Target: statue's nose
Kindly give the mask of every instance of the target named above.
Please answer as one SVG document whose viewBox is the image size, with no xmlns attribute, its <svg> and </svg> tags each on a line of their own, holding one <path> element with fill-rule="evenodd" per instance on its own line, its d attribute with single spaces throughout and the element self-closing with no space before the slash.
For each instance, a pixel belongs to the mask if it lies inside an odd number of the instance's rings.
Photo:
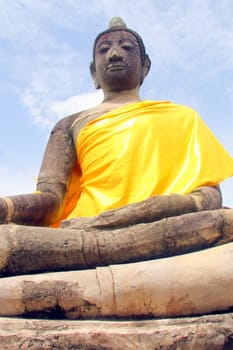
<svg viewBox="0 0 233 350">
<path fill-rule="evenodd" d="M 122 57 L 118 49 L 114 47 L 115 48 L 112 48 L 109 52 L 109 59 L 110 61 L 114 60 L 118 60 L 122 58 Z"/>
</svg>

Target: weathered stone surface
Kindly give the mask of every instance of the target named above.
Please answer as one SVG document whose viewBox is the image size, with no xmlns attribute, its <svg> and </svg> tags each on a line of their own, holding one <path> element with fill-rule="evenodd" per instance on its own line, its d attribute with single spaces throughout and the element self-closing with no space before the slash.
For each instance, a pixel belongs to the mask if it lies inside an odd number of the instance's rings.
<svg viewBox="0 0 233 350">
<path fill-rule="evenodd" d="M 134 320 L 119 320 L 116 315 L 109 313 L 110 319 L 106 319 L 107 313 L 103 313 L 101 321 L 97 312 L 96 320 L 86 320 L 49 320 L 41 319 L 42 316 L 37 314 L 38 319 L 0 317 L 0 349 L 22 349 L 29 350 L 48 349 L 107 350 L 158 350 L 221 350 L 233 349 L 233 313 L 212 314 L 203 316 L 184 317 L 180 316 L 185 309 L 181 309 L 164 317 L 170 317 L 176 315 L 180 317 L 159 319 L 150 319 L 144 314 L 144 321 L 140 315 L 135 315 Z M 166 241 L 166 246 L 160 245 L 166 250 L 175 243 L 177 253 L 186 253 L 187 245 L 183 246 L 185 241 L 189 248 L 195 241 L 195 249 L 202 249 L 210 245 L 222 244 L 232 240 L 233 211 L 221 209 L 216 211 L 199 213 L 187 214 L 177 220 L 172 218 L 161 220 L 171 234 L 176 237 L 176 241 L 169 241 L 166 233 L 166 240 L 162 239 L 165 230 L 154 231 L 154 225 L 152 230 L 147 231 L 146 241 L 151 237 L 156 236 L 162 243 Z M 207 257 L 205 269 L 199 257 L 194 259 L 200 266 L 196 271 L 202 275 L 190 274 L 188 263 L 191 257 L 196 257 L 203 252 L 187 254 L 188 261 L 181 264 L 183 269 L 177 269 L 175 265 L 171 264 L 172 273 L 168 273 L 169 278 L 173 276 L 173 280 L 169 288 L 164 289 L 157 301 L 162 301 L 166 295 L 167 290 L 174 290 L 178 280 L 183 291 L 186 285 L 180 282 L 181 276 L 174 276 L 174 271 L 189 271 L 184 280 L 189 284 L 194 278 L 198 291 L 202 290 L 206 292 L 206 299 L 200 296 L 199 301 L 203 300 L 204 307 L 217 298 L 224 303 L 229 299 L 225 307 L 218 309 L 226 312 L 226 310 L 233 311 L 226 306 L 232 306 L 232 257 L 226 255 L 225 247 L 230 247 L 233 243 L 229 243 L 220 247 L 211 249 L 219 251 L 223 249 L 224 251 L 219 257 L 211 259 Z M 13 281 L 27 280 L 30 276 L 20 276 L 16 277 L 2 278 L 0 291 L 3 295 L 0 312 L 6 307 L 6 301 L 10 294 L 14 301 L 9 303 L 16 308 L 16 295 L 20 301 L 22 289 L 29 297 L 24 299 L 22 305 L 26 305 L 25 300 L 33 312 L 35 304 L 40 307 L 40 303 L 50 303 L 55 300 L 55 309 L 59 303 L 59 295 L 64 300 L 64 285 L 60 283 L 53 283 L 51 278 L 41 284 L 37 285 L 27 281 L 25 291 L 21 282 L 16 289 Z M 93 290 L 94 283 L 90 283 L 90 299 L 99 298 L 102 307 L 102 298 L 106 301 L 106 305 L 112 307 L 113 303 L 110 298 L 105 300 L 106 290 L 103 288 L 108 281 L 103 273 L 107 268 L 99 267 L 98 271 L 99 281 Z M 10 225 L 13 231 L 14 240 L 5 240 L 1 246 L 3 252 L 9 252 L 9 241 L 15 248 L 20 240 L 23 227 L 17 229 Z M 94 230 L 100 230 L 99 234 L 115 231 L 112 245 L 117 247 L 119 229 L 104 230 L 105 225 L 93 223 L 90 236 L 90 242 Z M 126 272 L 123 280 L 114 277 L 115 289 L 121 286 L 127 289 L 130 274 Z M 66 229 L 72 235 L 81 223 L 84 233 L 86 224 L 82 221 L 77 221 Z M 126 316 L 125 305 L 127 301 L 126 294 L 122 292 L 121 299 L 121 316 Z M 30 261 L 36 253 L 36 249 L 29 256 L 24 249 L 24 244 L 18 249 L 22 259 L 26 255 Z M 132 283 L 132 294 L 127 299 L 138 307 L 140 299 L 135 299 L 135 287 Z M 95 274 L 94 270 L 79 271 L 83 276 L 84 285 L 88 278 L 87 274 Z M 4 289 L 9 282 L 13 284 L 12 293 L 4 293 Z M 111 276 L 119 276 L 118 271 L 119 267 L 113 266 Z M 85 301 L 89 292 L 81 286 L 79 277 L 79 286 L 81 293 L 85 292 Z M 36 231 L 35 236 L 39 248 L 41 236 Z M 29 247 L 34 245 L 33 239 L 28 234 Z M 147 267 L 140 276 L 145 276 L 151 270 Z M 209 263 L 213 275 L 202 273 L 208 270 Z M 1 254 L 1 263 L 5 264 L 7 257 Z M 38 261 L 43 258 L 43 248 L 38 257 Z M 152 297 L 158 285 L 156 280 L 156 288 L 150 291 Z M 71 304 L 71 318 L 78 316 L 73 314 L 73 308 Z M 143 234 L 143 224 L 134 225 L 141 229 Z M 50 241 L 51 237 L 47 239 L 45 234 L 43 243 Z M 213 311 L 203 308 L 204 314 Z M 122 228 L 122 236 L 129 228 Z M 148 302 L 152 299 L 146 295 L 144 299 Z M 136 233 L 131 231 L 129 236 L 132 244 L 132 234 Z M 178 261 L 184 258 L 181 256 L 173 259 Z M 65 302 L 71 300 L 69 292 Z M 190 292 L 195 294 L 195 288 L 191 287 Z M 105 247 L 103 239 L 103 246 L 97 245 L 98 249 Z M 166 262 L 174 258 L 160 259 Z M 142 284 L 144 292 L 145 282 L 143 277 Z M 69 242 L 64 239 L 64 248 Z M 144 250 L 144 241 L 139 244 Z M 21 243 L 27 242 L 25 235 Z M 49 258 L 53 249 L 47 252 Z M 221 278 L 216 274 L 219 268 Z M 213 286 L 208 282 L 208 278 L 213 282 Z M 48 290 L 48 298 L 43 295 Z M 168 304 L 176 308 L 176 303 Z M 61 241 L 57 236 L 55 240 L 61 243 Z M 163 274 L 154 273 L 162 278 Z M 138 276 L 134 277 L 134 281 L 139 280 Z M 77 255 L 76 246 L 73 255 Z M 19 253 L 17 262 L 21 262 Z M 36 281 L 40 276 L 34 275 Z M 80 245 L 80 253 L 84 246 Z M 97 291 L 101 286 L 101 294 Z M 151 263 L 143 262 L 145 266 Z M 149 276 L 148 281 L 154 281 Z M 60 276 L 66 272 L 59 272 Z M 63 257 L 66 261 L 68 255 Z M 28 312 L 27 317 L 33 313 Z M 32 233 L 30 227 L 28 233 Z M 162 231 L 162 237 L 158 236 Z M 66 307 L 70 308 L 69 302 Z M 105 312 L 108 307 L 104 306 Z M 134 245 L 132 251 L 136 250 Z M 74 237 L 73 242 L 78 238 Z M 66 249 L 60 254 L 63 255 Z M 76 273 L 73 270 L 70 274 Z M 172 219 L 176 221 L 174 225 Z M 92 257 L 92 252 L 88 252 Z M 172 255 L 172 251 L 167 255 Z M 52 289 L 48 284 L 52 284 Z M 111 317 L 115 317 L 114 322 Z M 15 250 L 12 255 L 14 258 Z M 190 315 L 190 309 L 187 314 Z M 39 297 L 38 301 L 35 296 Z"/>
<path fill-rule="evenodd" d="M 111 264 L 118 264 L 177 255 L 206 248 L 233 240 L 233 209 L 218 209 L 193 213 L 167 218 L 150 223 L 132 225 L 128 227 L 112 229 L 112 222 L 106 223 L 104 217 L 92 223 L 86 218 L 74 221 L 74 228 L 70 226 L 65 229 L 56 229 L 15 225 L 2 225 L 0 232 L 0 274 L 5 275 L 20 274 L 32 272 L 57 271 L 89 268 Z"/>
<path fill-rule="evenodd" d="M 221 350 L 219 349 L 228 350 L 233 349 L 233 314 L 212 315 L 199 317 L 155 320 L 115 321 L 67 321 L 0 318 L 0 349 L 9 350 L 23 349 L 24 350 L 37 350 L 41 349 L 50 350 L 60 349 L 93 350 Z"/>
<path fill-rule="evenodd" d="M 86 270 L 48 273 L 9 277 L 0 279 L 0 316 L 34 316 L 49 315 L 49 317 L 76 319 L 105 319 L 133 317 L 137 318 L 146 317 L 175 317 L 207 314 L 218 311 L 225 312 L 230 310 L 233 306 L 233 243 L 231 242 L 209 249 L 173 257 L 129 264 L 113 265 Z"/>
</svg>

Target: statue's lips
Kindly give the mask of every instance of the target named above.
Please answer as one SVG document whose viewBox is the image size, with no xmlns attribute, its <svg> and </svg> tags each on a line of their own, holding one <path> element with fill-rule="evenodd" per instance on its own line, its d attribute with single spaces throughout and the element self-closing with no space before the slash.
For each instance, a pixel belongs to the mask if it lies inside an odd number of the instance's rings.
<svg viewBox="0 0 233 350">
<path fill-rule="evenodd" d="M 107 70 L 109 71 L 113 71 L 122 70 L 126 68 L 126 66 L 122 64 L 111 64 L 107 66 Z"/>
</svg>

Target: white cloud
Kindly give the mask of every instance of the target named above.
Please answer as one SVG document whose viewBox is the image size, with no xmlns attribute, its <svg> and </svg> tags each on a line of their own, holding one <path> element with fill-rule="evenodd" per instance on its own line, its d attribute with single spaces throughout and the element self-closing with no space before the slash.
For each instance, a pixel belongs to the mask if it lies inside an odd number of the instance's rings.
<svg viewBox="0 0 233 350">
<path fill-rule="evenodd" d="M 53 126 L 55 122 L 64 117 L 95 106 L 102 102 L 103 96 L 102 91 L 98 91 L 91 93 L 82 94 L 71 96 L 66 99 L 62 100 L 53 100 L 49 98 L 47 99 L 40 100 L 38 95 L 33 93 L 32 91 L 27 91 L 22 97 L 22 102 L 30 112 L 34 119 L 34 121 L 42 127 L 49 128 L 49 129 Z"/>
<path fill-rule="evenodd" d="M 50 128 L 53 126 L 54 122 L 53 116 L 49 115 L 47 99 L 46 98 L 42 99 L 41 99 L 39 94 L 34 92 L 35 91 L 27 89 L 29 90 L 25 91 L 21 98 L 21 101 L 24 106 L 28 109 L 29 113 L 33 118 L 36 124 L 40 125 L 43 128 Z"/>
<path fill-rule="evenodd" d="M 68 99 L 61 101 L 56 101 L 51 104 L 50 109 L 57 117 L 61 118 L 65 116 L 70 115 L 75 113 L 95 106 L 102 102 L 103 98 L 103 95 L 101 91 L 97 91 L 92 93 L 81 94 L 69 97 Z"/>
<path fill-rule="evenodd" d="M 32 11 L 32 8 L 30 8 L 29 2 L 24 0 L 8 1 L 0 0 L 0 38 L 2 38 L 9 41 L 9 43 L 15 43 L 20 46 L 24 49 L 30 48 L 31 49 L 36 49 L 44 47 L 48 45 L 52 45 L 53 40 L 52 39 L 53 37 L 50 32 L 46 30 L 46 23 L 45 19 L 46 15 L 46 12 L 44 12 L 44 20 L 36 13 Z M 44 40 L 40 40 L 43 36 Z M 46 31 L 47 35 L 44 35 Z M 42 2 L 39 3 L 42 5 Z"/>
</svg>

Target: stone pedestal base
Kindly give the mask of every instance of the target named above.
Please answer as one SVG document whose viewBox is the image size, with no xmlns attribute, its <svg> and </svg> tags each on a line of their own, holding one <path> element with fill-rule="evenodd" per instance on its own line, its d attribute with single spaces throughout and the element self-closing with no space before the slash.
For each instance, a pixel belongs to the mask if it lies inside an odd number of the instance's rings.
<svg viewBox="0 0 233 350">
<path fill-rule="evenodd" d="M 218 350 L 222 349 L 226 350 L 233 349 L 233 313 L 172 319 L 148 320 L 120 321 L 80 321 L 27 319 L 7 318 L 0 318 L 0 349 L 9 350 L 27 349 L 34 350 L 44 349 L 45 350 L 55 349 L 98 350 L 190 350 Z"/>
</svg>

